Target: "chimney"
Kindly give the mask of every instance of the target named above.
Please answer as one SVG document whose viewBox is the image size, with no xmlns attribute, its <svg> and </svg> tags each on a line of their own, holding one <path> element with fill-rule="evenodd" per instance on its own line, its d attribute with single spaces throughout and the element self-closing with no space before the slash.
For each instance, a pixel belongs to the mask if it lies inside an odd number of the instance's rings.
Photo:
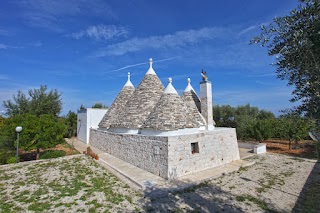
<svg viewBox="0 0 320 213">
<path fill-rule="evenodd" d="M 206 127 L 207 130 L 211 130 L 214 129 L 213 111 L 212 104 L 212 85 L 210 81 L 208 79 L 204 70 L 203 69 L 201 74 L 202 76 L 202 82 L 200 82 L 200 93 L 201 109 L 201 113 L 205 120 L 207 124 Z"/>
</svg>

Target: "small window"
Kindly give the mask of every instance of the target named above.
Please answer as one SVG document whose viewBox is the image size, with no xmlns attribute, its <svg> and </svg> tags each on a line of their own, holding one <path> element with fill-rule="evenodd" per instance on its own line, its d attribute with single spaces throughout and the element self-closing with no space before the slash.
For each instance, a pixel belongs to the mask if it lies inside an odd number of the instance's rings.
<svg viewBox="0 0 320 213">
<path fill-rule="evenodd" d="M 198 142 L 194 142 L 196 143 L 191 143 L 191 152 L 192 154 L 199 153 L 199 147 Z"/>
</svg>

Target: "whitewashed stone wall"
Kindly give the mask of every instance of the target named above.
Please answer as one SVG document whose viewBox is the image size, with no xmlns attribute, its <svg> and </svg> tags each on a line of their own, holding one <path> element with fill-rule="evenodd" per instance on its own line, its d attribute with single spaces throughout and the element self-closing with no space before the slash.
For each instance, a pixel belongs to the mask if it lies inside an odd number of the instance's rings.
<svg viewBox="0 0 320 213">
<path fill-rule="evenodd" d="M 108 132 L 100 130 L 91 129 L 90 136 L 90 145 L 95 147 L 125 161 L 145 170 L 164 178 L 167 178 L 168 170 L 168 137 L 151 136 L 147 136 L 135 134 L 121 134 Z"/>
<path fill-rule="evenodd" d="M 172 179 L 214 167 L 228 163 L 232 161 L 240 159 L 235 129 L 231 128 L 216 128 L 213 130 L 207 131 L 203 131 L 199 133 L 176 136 L 151 136 L 135 134 L 121 134 L 92 129 L 90 135 L 90 145 L 98 148 L 138 167 L 164 178 Z M 191 143 L 198 143 L 199 149 L 199 153 L 192 154 L 191 149 Z"/>
<path fill-rule="evenodd" d="M 195 134 L 178 136 L 173 136 L 168 138 L 168 178 L 171 179 L 193 173 L 225 164 L 240 159 L 240 158 L 235 129 L 233 128 L 216 128 L 213 130 Z M 191 154 L 191 143 L 195 143 L 198 142 L 199 149 L 199 153 Z"/>
</svg>

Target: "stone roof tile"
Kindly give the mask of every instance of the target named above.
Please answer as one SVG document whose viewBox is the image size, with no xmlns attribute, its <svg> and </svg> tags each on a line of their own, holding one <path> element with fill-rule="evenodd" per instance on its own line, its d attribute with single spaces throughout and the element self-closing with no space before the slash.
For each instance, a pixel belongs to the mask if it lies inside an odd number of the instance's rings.
<svg viewBox="0 0 320 213">
<path fill-rule="evenodd" d="M 134 86 L 132 84 L 130 80 L 130 73 L 128 73 L 128 79 L 126 83 L 106 113 L 99 124 L 99 127 L 102 128 L 108 128 L 112 125 L 110 124 L 116 123 L 119 119 L 119 115 L 124 111 L 125 107 L 125 105 L 131 96 L 134 90 Z"/>
<path fill-rule="evenodd" d="M 173 93 L 166 92 L 168 93 L 163 93 L 160 99 L 151 112 L 144 124 L 142 128 L 148 129 L 164 131 L 169 131 L 187 128 L 197 128 L 201 126 L 199 124 L 196 120 L 193 115 L 188 108 L 186 104 L 177 93 Z M 171 88 L 170 90 L 174 89 L 169 79 L 169 83 L 166 89 Z"/>
<path fill-rule="evenodd" d="M 131 128 L 141 128 L 142 124 L 143 124 L 154 107 L 159 100 L 161 96 L 164 91 L 164 87 L 160 80 L 154 71 L 152 67 L 152 60 L 150 60 L 150 67 L 148 71 L 126 104 L 124 110 L 118 118 L 117 122 L 113 123 L 110 127 Z"/>
<path fill-rule="evenodd" d="M 196 120 L 201 126 L 206 125 L 206 121 L 205 120 L 201 114 L 201 104 L 200 100 L 198 96 L 194 90 L 190 83 L 191 81 L 189 77 L 188 80 L 188 84 L 181 97 L 188 107 L 189 110 L 193 115 Z"/>
</svg>

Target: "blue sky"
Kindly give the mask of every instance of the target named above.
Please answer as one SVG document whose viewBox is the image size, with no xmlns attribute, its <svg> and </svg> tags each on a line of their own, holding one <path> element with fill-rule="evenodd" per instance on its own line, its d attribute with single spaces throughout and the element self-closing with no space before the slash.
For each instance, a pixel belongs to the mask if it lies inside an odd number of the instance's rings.
<svg viewBox="0 0 320 213">
<path fill-rule="evenodd" d="M 200 71 L 205 69 L 213 85 L 213 104 L 243 105 L 247 103 L 279 114 L 278 111 L 293 106 L 289 101 L 292 89 L 286 86 L 286 82 L 277 79 L 275 73 L 274 58 L 267 56 L 267 50 L 258 45 L 248 45 L 249 40 L 255 35 L 259 35 L 259 25 L 269 23 L 274 17 L 286 14 L 297 5 L 298 1 L 286 0 L 278 1 L 274 0 L 264 1 L 249 0 L 227 1 L 204 0 L 198 1 L 160 1 L 132 0 L 125 1 L 111 0 L 5 0 L 0 2 L 0 101 L 7 100 L 19 90 L 26 91 L 44 85 L 61 92 L 64 104 L 62 114 L 66 114 L 69 110 L 75 111 L 82 104 L 90 108 L 96 101 L 110 105 L 126 81 L 127 72 L 131 72 L 132 82 L 136 87 L 148 69 L 148 61 L 151 56 L 155 62 L 153 67 L 165 86 L 167 85 L 167 77 L 172 77 L 174 86 L 180 94 L 186 86 L 188 76 L 194 88 L 199 94 Z M 0 105 L 0 112 L 5 109 Z M 137 66 L 128 65 L 142 64 Z"/>
</svg>

